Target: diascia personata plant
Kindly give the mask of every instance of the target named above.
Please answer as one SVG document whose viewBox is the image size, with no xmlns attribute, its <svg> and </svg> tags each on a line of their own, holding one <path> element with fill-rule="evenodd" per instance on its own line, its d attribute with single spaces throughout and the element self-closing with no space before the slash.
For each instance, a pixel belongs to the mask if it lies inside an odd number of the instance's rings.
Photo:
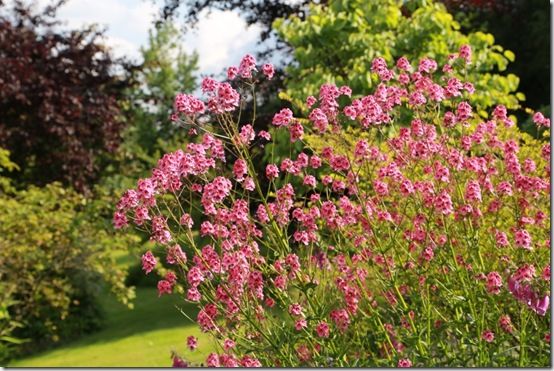
<svg viewBox="0 0 554 371">
<path fill-rule="evenodd" d="M 272 139 L 266 131 L 256 131 L 255 116 L 250 125 L 237 126 L 235 118 L 252 94 L 257 79 L 273 77 L 270 64 L 257 69 L 254 57 L 245 56 L 238 67 L 228 68 L 228 83 L 206 78 L 201 85 L 207 101 L 185 94 L 176 95 L 174 121 L 189 129 L 194 140 L 183 149 L 164 155 L 151 175 L 123 194 L 113 218 L 117 229 L 132 223 L 151 234 L 151 239 L 166 249 L 163 255 L 146 252 L 141 260 L 146 274 L 158 269 L 163 258 L 171 268 L 157 286 L 161 296 L 183 286 L 187 301 L 198 303 L 197 323 L 203 331 L 213 334 L 218 352 L 207 356 L 206 366 L 387 366 L 546 366 L 550 364 L 550 314 L 549 310 L 550 254 L 549 226 L 550 144 L 529 148 L 523 137 L 505 134 L 518 132 L 503 105 L 495 108 L 486 122 L 472 112 L 473 85 L 448 76 L 453 71 L 471 68 L 471 49 L 465 45 L 442 67 L 429 57 L 416 62 L 401 57 L 392 68 L 381 58 L 374 59 L 371 70 L 382 80 L 371 95 L 352 100 L 349 86 L 322 85 L 318 98 L 308 97 L 309 117 L 297 118 L 289 108 L 275 114 L 272 124 L 289 132 L 290 142 L 302 142 L 304 150 L 296 157 L 267 165 L 265 174 L 255 174 L 251 151 Z M 353 126 L 382 136 L 373 142 L 362 138 L 345 147 L 342 134 Z M 548 135 L 550 120 L 538 112 L 533 116 L 543 135 Z M 326 137 L 326 145 L 316 150 L 304 140 L 307 135 Z M 186 359 L 175 355 L 174 366 L 187 366 Z M 198 340 L 189 336 L 188 347 L 195 350 Z"/>
</svg>

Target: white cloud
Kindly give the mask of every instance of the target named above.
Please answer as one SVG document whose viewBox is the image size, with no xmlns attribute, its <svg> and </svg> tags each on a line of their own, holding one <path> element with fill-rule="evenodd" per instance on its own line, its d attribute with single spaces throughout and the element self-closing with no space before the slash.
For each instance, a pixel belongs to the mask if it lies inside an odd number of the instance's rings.
<svg viewBox="0 0 554 371">
<path fill-rule="evenodd" d="M 126 56 L 136 59 L 140 57 L 139 48 L 147 43 L 149 29 L 153 28 L 153 20 L 159 10 L 151 0 L 70 0 L 58 11 L 58 17 L 70 28 L 81 27 L 85 25 L 96 24 L 106 28 L 106 43 L 112 47 L 116 56 Z M 199 55 L 199 66 L 201 74 L 213 74 L 221 72 L 227 66 L 236 65 L 245 53 L 254 53 L 261 27 L 255 26 L 248 27 L 238 14 L 233 12 L 214 11 L 202 13 L 196 29 L 186 34 L 184 40 L 184 49 L 188 52 L 197 51 Z M 39 0 L 40 5 L 45 4 L 50 0 Z"/>
<path fill-rule="evenodd" d="M 185 43 L 188 51 L 196 50 L 199 55 L 199 62 L 201 69 L 201 73 L 217 73 L 231 65 L 237 65 L 243 55 L 247 53 L 253 53 L 256 48 L 257 39 L 261 28 L 255 25 L 248 27 L 238 14 L 233 12 L 214 11 L 211 13 L 203 12 L 196 29 L 186 36 Z"/>
</svg>

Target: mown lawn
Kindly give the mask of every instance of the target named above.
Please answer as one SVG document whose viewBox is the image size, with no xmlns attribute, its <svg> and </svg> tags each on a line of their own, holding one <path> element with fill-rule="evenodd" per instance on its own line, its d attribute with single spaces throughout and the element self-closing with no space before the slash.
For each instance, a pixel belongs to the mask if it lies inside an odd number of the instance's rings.
<svg viewBox="0 0 554 371">
<path fill-rule="evenodd" d="M 137 288 L 137 296 L 134 310 L 128 309 L 111 297 L 104 298 L 103 303 L 107 316 L 104 329 L 83 337 L 72 343 L 23 359 L 14 361 L 8 366 L 17 367 L 59 367 L 82 366 L 115 367 L 122 366 L 171 367 L 170 351 L 174 349 L 192 362 L 203 362 L 211 349 L 209 337 L 199 331 L 198 327 L 190 322 L 176 307 L 180 308 L 192 318 L 196 318 L 196 311 L 193 306 L 185 303 L 178 295 L 166 296 L 158 298 L 156 290 L 152 288 Z M 193 352 L 186 350 L 186 337 L 192 335 L 199 337 L 199 348 Z"/>
</svg>

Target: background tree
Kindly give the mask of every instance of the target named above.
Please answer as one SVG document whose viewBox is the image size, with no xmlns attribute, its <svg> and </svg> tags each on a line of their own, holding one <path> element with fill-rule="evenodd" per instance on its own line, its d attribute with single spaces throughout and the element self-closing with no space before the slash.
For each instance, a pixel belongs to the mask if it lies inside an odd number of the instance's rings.
<svg viewBox="0 0 554 371">
<path fill-rule="evenodd" d="M 196 79 L 198 57 L 196 53 L 188 54 L 182 48 L 183 41 L 178 29 L 170 22 L 166 22 L 149 31 L 148 44 L 140 49 L 142 60 L 141 66 L 133 71 L 133 80 L 137 83 L 125 90 L 126 114 L 129 123 L 122 135 L 122 143 L 103 172 L 100 184 L 106 194 L 117 194 L 122 187 L 128 187 L 131 174 L 144 173 L 152 168 L 163 153 L 183 146 L 187 140 L 186 130 L 173 124 L 170 120 L 175 95 L 179 92 L 191 93 L 197 88 Z"/>
<path fill-rule="evenodd" d="M 77 30 L 63 31 L 56 27 L 55 13 L 60 3 L 36 12 L 33 6 L 17 0 L 11 8 L 5 7 L 0 15 L 0 116 L 0 145 L 11 151 L 13 160 L 22 170 L 15 175 L 21 180 L 41 185 L 56 180 L 72 185 L 81 192 L 87 190 L 96 178 L 104 156 L 115 151 L 120 142 L 124 122 L 119 101 L 130 82 L 124 71 L 130 66 L 122 61 L 114 59 L 102 42 L 102 33 L 93 27 Z"/>
<path fill-rule="evenodd" d="M 172 19 L 179 15 L 179 9 L 185 9 L 184 18 L 185 24 L 189 27 L 193 27 L 197 24 L 200 14 L 204 11 L 220 10 L 225 11 L 235 11 L 239 12 L 249 26 L 255 24 L 259 25 L 263 28 L 260 37 L 263 42 L 272 35 L 272 25 L 275 20 L 280 18 L 284 18 L 295 15 L 303 19 L 305 15 L 305 10 L 308 4 L 313 3 L 326 3 L 328 0 L 301 0 L 292 2 L 280 0 L 269 0 L 263 1 L 251 0 L 164 0 L 161 3 L 161 8 L 160 15 L 162 20 Z"/>
</svg>

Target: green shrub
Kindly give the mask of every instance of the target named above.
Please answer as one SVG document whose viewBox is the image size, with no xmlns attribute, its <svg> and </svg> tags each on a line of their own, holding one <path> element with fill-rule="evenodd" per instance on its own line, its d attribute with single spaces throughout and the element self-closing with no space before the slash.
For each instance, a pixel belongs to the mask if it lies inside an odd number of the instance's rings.
<svg viewBox="0 0 554 371">
<path fill-rule="evenodd" d="M 73 190 L 64 188 L 58 182 L 41 187 L 31 186 L 23 190 L 15 190 L 8 181 L 0 176 L 0 209 L 4 211 L 0 215 L 0 279 L 2 286 L 0 292 L 0 356 L 4 359 L 15 352 L 27 352 L 51 343 L 69 338 L 84 331 L 90 331 L 99 326 L 100 314 L 96 296 L 106 283 L 122 302 L 129 304 L 134 291 L 124 285 L 125 272 L 115 266 L 113 250 L 124 248 L 136 237 L 126 238 L 116 237 L 106 228 L 108 221 L 101 217 L 99 204 L 88 200 Z M 15 165 L 9 162 L 6 151 L 1 151 L 0 156 L 0 166 L 5 169 L 16 169 Z"/>
</svg>

